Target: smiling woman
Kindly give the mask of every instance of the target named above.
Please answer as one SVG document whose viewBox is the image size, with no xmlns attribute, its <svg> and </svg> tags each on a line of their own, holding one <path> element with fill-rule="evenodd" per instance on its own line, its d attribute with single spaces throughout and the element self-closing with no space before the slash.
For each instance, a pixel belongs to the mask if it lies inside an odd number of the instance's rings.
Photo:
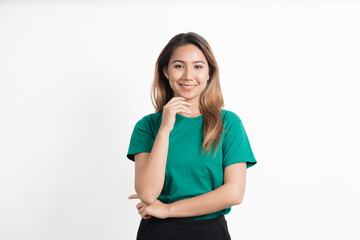
<svg viewBox="0 0 360 240">
<path fill-rule="evenodd" d="M 206 40 L 196 33 L 190 32 L 176 35 L 169 41 L 160 54 L 156 63 L 155 77 L 152 88 L 152 96 L 154 100 L 155 113 L 147 114 L 135 124 L 128 149 L 127 158 L 135 162 L 135 193 L 128 198 L 141 200 L 136 206 L 138 213 L 142 216 L 137 235 L 137 240 L 152 239 L 214 239 L 218 240 L 231 239 L 227 226 L 227 222 L 224 215 L 228 214 L 233 206 L 241 203 L 244 195 L 246 178 L 246 170 L 257 163 L 252 151 L 250 143 L 241 120 L 236 113 L 222 108 L 224 104 L 220 86 L 217 63 L 210 47 Z"/>
</svg>

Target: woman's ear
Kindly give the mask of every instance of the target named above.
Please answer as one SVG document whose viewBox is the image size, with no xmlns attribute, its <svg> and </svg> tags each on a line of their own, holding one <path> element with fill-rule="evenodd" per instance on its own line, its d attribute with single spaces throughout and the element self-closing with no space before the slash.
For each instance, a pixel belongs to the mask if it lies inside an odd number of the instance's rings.
<svg viewBox="0 0 360 240">
<path fill-rule="evenodd" d="M 164 67 L 163 70 L 163 72 L 166 78 L 169 79 L 167 69 L 167 67 Z"/>
</svg>

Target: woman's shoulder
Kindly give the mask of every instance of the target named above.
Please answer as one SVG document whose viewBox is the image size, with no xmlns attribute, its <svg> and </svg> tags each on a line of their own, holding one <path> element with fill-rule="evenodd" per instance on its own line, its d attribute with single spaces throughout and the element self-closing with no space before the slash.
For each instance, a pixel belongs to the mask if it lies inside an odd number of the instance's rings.
<svg viewBox="0 0 360 240">
<path fill-rule="evenodd" d="M 162 115 L 162 111 L 155 113 L 149 113 L 145 115 L 139 120 L 138 120 L 137 124 L 141 124 L 152 125 L 156 124 L 158 122 Z"/>
<path fill-rule="evenodd" d="M 162 111 L 158 111 L 160 112 L 150 113 L 144 116 L 144 118 L 149 119 L 151 121 L 158 120 L 162 115 Z"/>
<path fill-rule="evenodd" d="M 240 121 L 241 123 L 241 120 L 238 114 L 233 111 L 225 109 L 221 109 L 222 116 L 223 118 L 223 122 L 225 123 L 229 122 L 233 122 Z"/>
<path fill-rule="evenodd" d="M 223 109 L 222 111 L 223 119 L 223 125 L 225 132 L 230 132 L 237 131 L 243 128 L 243 124 L 241 119 L 238 114 L 233 111 Z"/>
</svg>

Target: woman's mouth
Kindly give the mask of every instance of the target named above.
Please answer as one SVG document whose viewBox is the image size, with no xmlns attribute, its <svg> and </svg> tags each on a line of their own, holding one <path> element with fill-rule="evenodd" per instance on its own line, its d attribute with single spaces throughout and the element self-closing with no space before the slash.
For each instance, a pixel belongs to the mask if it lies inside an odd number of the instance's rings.
<svg viewBox="0 0 360 240">
<path fill-rule="evenodd" d="M 187 91 L 189 91 L 195 88 L 196 85 L 185 85 L 179 84 L 182 88 L 183 89 Z"/>
</svg>

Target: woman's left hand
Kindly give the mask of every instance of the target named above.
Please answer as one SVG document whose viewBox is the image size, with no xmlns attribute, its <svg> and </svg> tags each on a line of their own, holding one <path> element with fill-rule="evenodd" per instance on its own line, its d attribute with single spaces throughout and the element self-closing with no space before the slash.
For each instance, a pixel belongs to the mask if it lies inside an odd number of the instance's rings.
<svg viewBox="0 0 360 240">
<path fill-rule="evenodd" d="M 157 198 L 153 203 L 149 205 L 141 201 L 141 202 L 136 205 L 138 212 L 141 216 L 142 218 L 147 219 L 151 218 L 151 216 L 161 219 L 164 219 L 169 217 L 170 216 L 169 209 L 169 204 L 165 204 L 160 201 Z M 128 199 L 136 199 L 136 198 L 140 199 L 137 194 L 134 194 L 130 196 L 129 195 Z"/>
</svg>

